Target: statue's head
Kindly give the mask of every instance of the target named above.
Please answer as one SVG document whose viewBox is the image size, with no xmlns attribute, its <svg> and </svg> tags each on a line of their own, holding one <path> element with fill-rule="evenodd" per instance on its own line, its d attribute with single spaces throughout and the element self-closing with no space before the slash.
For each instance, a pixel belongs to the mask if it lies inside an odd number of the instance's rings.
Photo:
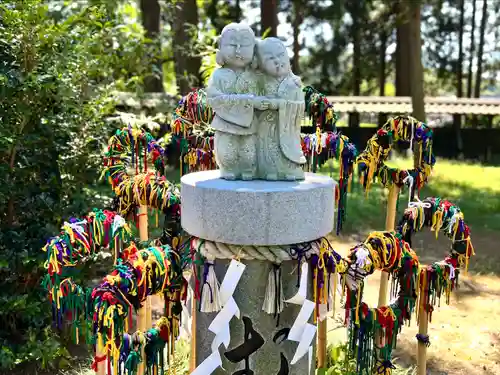
<svg viewBox="0 0 500 375">
<path fill-rule="evenodd" d="M 287 50 L 284 44 L 279 38 L 269 37 L 258 42 L 257 49 L 257 55 L 259 68 L 265 73 L 274 77 L 282 77 L 290 74 L 291 68 Z"/>
<path fill-rule="evenodd" d="M 255 35 L 252 29 L 247 25 L 243 23 L 232 23 L 224 27 L 219 38 L 219 49 L 216 55 L 216 60 L 217 64 L 231 68 L 243 68 L 251 65 L 254 57 L 255 42 Z"/>
</svg>

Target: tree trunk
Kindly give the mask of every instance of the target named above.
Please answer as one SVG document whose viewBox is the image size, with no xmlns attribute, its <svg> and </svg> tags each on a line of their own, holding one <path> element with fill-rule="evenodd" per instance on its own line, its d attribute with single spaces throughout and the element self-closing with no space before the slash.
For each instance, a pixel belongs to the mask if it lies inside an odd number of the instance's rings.
<svg viewBox="0 0 500 375">
<path fill-rule="evenodd" d="M 400 0 L 395 5 L 397 17 L 397 23 L 396 36 L 397 40 L 396 51 L 396 96 L 410 96 L 410 32 L 409 11 L 407 2 L 404 0 Z"/>
<path fill-rule="evenodd" d="M 353 0 L 351 4 L 352 32 L 353 51 L 352 64 L 353 68 L 352 87 L 352 92 L 353 96 L 360 96 L 361 84 L 361 44 L 360 37 L 361 33 L 360 16 L 360 0 Z M 360 123 L 359 112 L 355 112 L 349 114 L 349 127 L 359 127 Z"/>
<path fill-rule="evenodd" d="M 420 121 L 425 122 L 425 116 L 424 93 L 423 84 L 424 86 L 423 68 L 421 58 L 422 41 L 421 40 L 421 0 L 413 0 L 410 5 L 410 47 L 410 78 L 411 93 L 413 112 L 413 116 Z"/>
<path fill-rule="evenodd" d="M 240 3 L 240 0 L 236 0 L 235 7 L 235 22 L 241 22 L 242 14 Z"/>
<path fill-rule="evenodd" d="M 240 1 L 238 0 L 235 2 L 234 6 L 227 1 L 223 4 L 221 4 L 220 0 L 203 0 L 204 8 L 204 14 L 210 21 L 212 25 L 215 29 L 217 35 L 220 35 L 224 27 L 228 24 L 232 22 L 236 22 L 237 23 L 241 21 L 242 12 L 241 11 Z"/>
<path fill-rule="evenodd" d="M 14 191 L 13 191 L 8 200 L 6 215 L 6 222 L 8 227 L 10 228 L 13 226 L 15 217 L 14 212 L 15 214 L 14 197 Z M 16 158 L 17 148 L 17 139 L 12 147 L 9 158 L 9 178 L 14 174 L 14 166 Z"/>
<path fill-rule="evenodd" d="M 380 69 L 379 74 L 379 96 L 385 96 L 386 71 L 386 60 L 387 38 L 387 33 L 385 29 L 382 29 L 380 36 L 380 46 L 379 65 Z M 382 127 L 387 120 L 387 113 L 379 113 L 378 120 L 378 127 Z"/>
<path fill-rule="evenodd" d="M 161 12 L 159 2 L 158 0 L 141 0 L 140 4 L 142 19 L 142 24 L 146 31 L 146 36 L 158 44 L 159 51 L 161 49 L 161 42 L 158 38 L 160 31 L 160 26 Z M 146 92 L 163 92 L 163 70 L 161 62 L 154 62 L 152 68 L 152 73 L 144 78 L 144 88 Z"/>
<path fill-rule="evenodd" d="M 216 34 L 219 35 L 225 25 L 221 25 L 219 21 L 218 8 L 217 6 L 219 1 L 217 0 L 211 0 L 206 2 L 205 9 L 205 13 L 207 17 L 210 21 L 212 25 L 215 29 Z"/>
<path fill-rule="evenodd" d="M 299 37 L 300 35 L 300 26 L 303 22 L 303 18 L 301 6 L 301 0 L 294 0 L 293 5 L 293 47 L 292 70 L 293 72 L 298 75 L 300 71 L 299 63 L 300 43 Z"/>
<path fill-rule="evenodd" d="M 199 87 L 202 81 L 200 73 L 201 65 L 201 57 L 196 55 L 193 51 L 193 43 L 197 40 L 198 18 L 198 13 L 197 0 L 178 0 L 174 13 L 175 15 L 172 21 L 173 36 L 174 56 L 176 79 L 178 90 L 181 95 L 185 95 L 195 88 Z"/>
<path fill-rule="evenodd" d="M 267 32 L 266 37 L 277 37 L 278 15 L 278 0 L 261 0 L 260 5 L 261 3 L 260 11 L 261 9 L 261 36 Z"/>
<path fill-rule="evenodd" d="M 479 98 L 481 93 L 482 71 L 483 60 L 483 56 L 485 37 L 485 30 L 488 16 L 487 11 L 487 0 L 483 0 L 483 6 L 481 23 L 480 30 L 480 39 L 478 48 L 477 67 L 476 80 L 475 84 L 474 97 Z"/>
<path fill-rule="evenodd" d="M 459 36 L 459 54 L 458 58 L 456 71 L 457 89 L 457 97 L 459 98 L 463 97 L 463 38 L 464 30 L 465 0 L 460 0 L 460 13 Z M 453 124 L 455 134 L 457 150 L 458 158 L 463 160 L 463 142 L 461 134 L 461 125 L 462 115 L 458 114 L 454 115 Z"/>
<path fill-rule="evenodd" d="M 472 97 L 472 82 L 473 78 L 472 74 L 474 54 L 475 48 L 475 23 L 476 17 L 475 19 L 476 9 L 476 0 L 472 0 L 473 2 L 472 20 L 471 39 L 470 53 L 469 58 L 469 62 L 467 82 L 467 97 L 470 98 Z"/>
</svg>

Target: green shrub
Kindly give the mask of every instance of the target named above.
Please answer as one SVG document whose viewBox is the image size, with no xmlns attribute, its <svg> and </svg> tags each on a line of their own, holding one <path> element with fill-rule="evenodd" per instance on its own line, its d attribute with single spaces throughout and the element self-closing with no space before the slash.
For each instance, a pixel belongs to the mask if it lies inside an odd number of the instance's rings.
<svg viewBox="0 0 500 375">
<path fill-rule="evenodd" d="M 117 88 L 132 89 L 141 85 L 148 59 L 152 57 L 140 26 L 124 23 L 125 16 L 116 11 L 117 7 L 109 7 L 83 2 L 63 2 L 79 5 L 70 9 L 48 9 L 43 0 L 25 0 L 21 1 L 3 1 L 0 6 L 0 174 L 2 181 L 0 188 L 0 371 L 34 360 L 44 368 L 53 363 L 52 358 L 67 354 L 50 328 L 51 312 L 46 293 L 39 284 L 44 273 L 42 247 L 49 236 L 56 235 L 61 221 L 71 215 L 79 215 L 88 211 L 93 205 L 102 206 L 100 197 L 95 197 L 91 189 L 98 177 L 102 151 L 112 130 L 103 119 L 114 111 L 110 93 Z"/>
<path fill-rule="evenodd" d="M 327 349 L 328 358 L 327 356 L 328 363 L 327 370 L 324 375 L 357 375 L 356 368 L 356 361 L 348 356 L 348 349 L 347 344 L 339 344 L 334 346 L 330 345 Z"/>
</svg>

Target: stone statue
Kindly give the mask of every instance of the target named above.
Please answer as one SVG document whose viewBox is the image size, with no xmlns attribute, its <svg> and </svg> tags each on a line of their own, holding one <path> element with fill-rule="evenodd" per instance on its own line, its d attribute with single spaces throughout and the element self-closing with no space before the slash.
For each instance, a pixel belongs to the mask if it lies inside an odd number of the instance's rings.
<svg viewBox="0 0 500 375">
<path fill-rule="evenodd" d="M 208 83 L 207 92 L 208 103 L 215 110 L 215 116 L 211 125 L 215 131 L 214 145 L 217 164 L 221 170 L 222 177 L 226 179 L 239 179 L 250 180 L 256 177 L 256 143 L 255 139 L 256 125 L 254 121 L 254 106 L 259 104 L 255 97 L 257 91 L 255 73 L 251 66 L 254 59 L 254 51 L 256 42 L 254 32 L 249 26 L 239 23 L 233 23 L 228 25 L 222 30 L 219 41 L 219 49 L 216 56 L 216 61 L 221 67 L 215 70 Z"/>
<path fill-rule="evenodd" d="M 214 145 L 216 160 L 221 172 L 221 178 L 233 180 L 239 179 L 248 180 L 256 178 L 272 180 L 299 180 L 305 177 L 300 165 L 305 162 L 300 143 L 300 124 L 304 110 L 304 95 L 301 89 L 300 79 L 291 72 L 289 60 L 285 45 L 278 38 L 268 38 L 259 42 L 257 52 L 255 36 L 250 26 L 240 23 L 233 23 L 226 26 L 221 32 L 216 60 L 221 67 L 215 70 L 209 81 L 207 89 L 207 98 L 215 113 L 212 125 L 215 131 Z"/>
<path fill-rule="evenodd" d="M 301 164 L 307 162 L 302 152 L 300 132 L 302 120 L 305 108 L 305 100 L 301 85 L 301 80 L 291 72 L 290 62 L 285 45 L 278 38 L 267 38 L 258 42 L 257 51 L 258 67 L 262 74 L 260 78 L 263 82 L 262 86 L 266 97 L 270 99 L 270 109 L 262 111 L 259 117 L 257 143 L 257 160 L 259 177 L 268 180 L 304 180 L 304 174 Z"/>
</svg>

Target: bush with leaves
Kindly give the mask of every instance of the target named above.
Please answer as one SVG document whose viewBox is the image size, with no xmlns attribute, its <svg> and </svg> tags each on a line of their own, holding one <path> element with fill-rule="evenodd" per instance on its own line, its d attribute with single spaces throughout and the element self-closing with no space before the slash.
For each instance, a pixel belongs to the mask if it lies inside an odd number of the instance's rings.
<svg viewBox="0 0 500 375">
<path fill-rule="evenodd" d="M 356 360 L 349 357 L 348 352 L 348 348 L 347 344 L 340 344 L 336 345 L 330 345 L 327 349 L 327 369 L 323 373 L 326 375 L 355 375 L 359 372 L 356 371 Z"/>
<path fill-rule="evenodd" d="M 124 16 L 103 2 L 64 2 L 80 4 L 77 8 L 58 13 L 40 0 L 19 1 L 3 1 L 0 5 L 0 136 L 0 175 L 4 178 L 0 187 L 0 312 L 0 372 L 25 362 L 34 361 L 44 366 L 54 363 L 52 359 L 67 353 L 50 329 L 51 319 L 50 305 L 39 283 L 44 273 L 42 247 L 48 237 L 57 234 L 62 220 L 88 211 L 93 206 L 104 207 L 92 189 L 98 177 L 102 151 L 113 129 L 106 125 L 104 118 L 113 112 L 111 92 L 117 88 L 135 89 L 141 85 L 149 59 L 155 54 L 148 49 L 148 43 L 140 26 L 124 23 Z"/>
</svg>

